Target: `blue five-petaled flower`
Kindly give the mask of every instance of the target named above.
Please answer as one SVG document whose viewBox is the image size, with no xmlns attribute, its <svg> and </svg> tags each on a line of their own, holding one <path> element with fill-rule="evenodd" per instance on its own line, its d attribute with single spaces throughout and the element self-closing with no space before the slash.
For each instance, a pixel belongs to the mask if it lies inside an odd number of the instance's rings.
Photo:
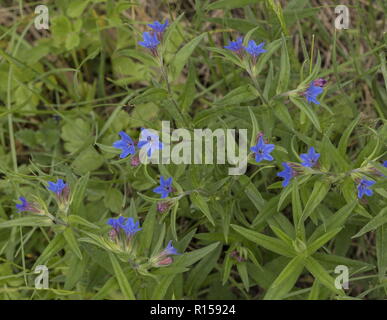
<svg viewBox="0 0 387 320">
<path fill-rule="evenodd" d="M 368 180 L 364 179 L 361 179 L 357 187 L 358 193 L 358 198 L 361 199 L 364 195 L 368 196 L 372 196 L 373 192 L 369 187 L 370 187 L 375 184 L 375 181 Z"/>
<path fill-rule="evenodd" d="M 274 149 L 275 148 L 274 144 L 265 144 L 265 143 L 262 136 L 260 136 L 258 142 L 255 146 L 251 147 L 250 150 L 255 153 L 255 158 L 256 162 L 260 162 L 263 160 L 273 161 L 273 157 L 270 154 Z"/>
<path fill-rule="evenodd" d="M 47 189 L 57 194 L 58 195 L 60 195 L 62 192 L 67 186 L 62 179 L 57 179 L 57 181 L 56 183 L 52 182 L 48 182 L 48 186 Z"/>
<path fill-rule="evenodd" d="M 317 96 L 321 94 L 323 91 L 323 87 L 314 85 L 314 82 L 311 82 L 309 87 L 308 87 L 304 93 L 304 95 L 309 103 L 319 104 L 321 103 L 317 100 Z"/>
<path fill-rule="evenodd" d="M 159 137 L 157 134 L 153 133 L 150 130 L 142 128 L 140 135 L 140 138 L 138 144 L 137 143 L 138 148 L 144 148 L 144 149 L 147 153 L 148 157 L 151 157 L 152 153 L 156 150 L 164 148 L 163 147 L 163 143 L 159 141 Z"/>
<path fill-rule="evenodd" d="M 28 202 L 25 197 L 19 197 L 19 200 L 23 203 L 19 204 L 16 204 L 16 205 L 17 212 L 30 211 L 35 212 L 37 211 L 37 207 L 36 209 L 33 204 Z"/>
<path fill-rule="evenodd" d="M 113 147 L 123 150 L 122 151 L 121 155 L 120 153 L 120 158 L 124 158 L 128 156 L 130 154 L 135 154 L 135 148 L 134 143 L 130 136 L 125 133 L 124 131 L 120 131 L 119 134 L 121 138 L 121 140 L 116 141 L 113 143 Z"/>
<path fill-rule="evenodd" d="M 165 198 L 169 196 L 169 192 L 170 193 L 173 191 L 172 186 L 172 177 L 169 178 L 165 180 L 163 176 L 161 176 L 160 179 L 160 186 L 157 187 L 152 191 L 161 195 L 161 198 Z"/>
<path fill-rule="evenodd" d="M 307 153 L 301 154 L 300 157 L 303 161 L 301 163 L 302 166 L 307 167 L 314 167 L 317 163 L 320 156 L 320 154 L 315 151 L 314 147 L 310 147 Z"/>
<path fill-rule="evenodd" d="M 180 255 L 177 251 L 177 249 L 173 247 L 172 243 L 172 239 L 171 241 L 169 241 L 167 246 L 161 253 L 161 255 L 166 255 L 164 256 L 171 255 Z"/>
<path fill-rule="evenodd" d="M 267 51 L 268 50 L 263 49 L 265 42 L 263 42 L 257 45 L 255 41 L 253 40 L 249 40 L 247 47 L 245 47 L 245 50 L 255 59 L 261 54 Z"/>
<path fill-rule="evenodd" d="M 153 29 L 153 31 L 157 32 L 158 33 L 163 33 L 168 26 L 168 19 L 166 19 L 164 24 L 161 23 L 157 21 L 154 21 L 152 24 L 148 24 L 149 27 Z"/>
<path fill-rule="evenodd" d="M 284 179 L 282 183 L 282 186 L 285 187 L 290 183 L 290 181 L 295 174 L 293 169 L 287 164 L 289 163 L 283 162 L 282 164 L 284 168 L 284 170 L 278 173 L 277 172 L 277 176 L 281 177 Z"/>
<path fill-rule="evenodd" d="M 120 216 L 116 219 L 112 218 L 108 219 L 107 224 L 111 225 L 114 230 L 118 233 L 122 229 L 128 237 L 131 237 L 135 235 L 138 231 L 142 230 L 142 228 L 140 228 L 139 222 L 134 222 L 134 219 L 130 217 L 128 218 L 122 217 L 124 216 Z"/>
<path fill-rule="evenodd" d="M 146 48 L 152 50 L 150 51 L 155 52 L 156 49 L 160 42 L 157 37 L 157 35 L 156 33 L 144 32 L 143 35 L 143 41 L 138 42 L 138 44 Z"/>
<path fill-rule="evenodd" d="M 241 53 L 242 49 L 244 48 L 242 43 L 244 38 L 240 37 L 235 41 L 230 41 L 228 45 L 224 46 L 224 48 L 232 51 L 237 53 Z"/>
</svg>

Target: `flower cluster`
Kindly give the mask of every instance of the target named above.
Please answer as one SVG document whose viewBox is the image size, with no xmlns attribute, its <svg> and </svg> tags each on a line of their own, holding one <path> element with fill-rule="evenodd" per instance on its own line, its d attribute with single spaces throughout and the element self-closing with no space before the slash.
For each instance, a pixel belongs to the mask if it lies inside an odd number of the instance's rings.
<svg viewBox="0 0 387 320">
<path fill-rule="evenodd" d="M 301 164 L 296 163 L 292 162 L 283 162 L 282 165 L 285 169 L 277 174 L 277 176 L 283 178 L 282 186 L 285 187 L 289 184 L 292 178 L 296 176 L 303 171 L 302 167 L 307 168 L 312 168 L 318 166 L 318 159 L 320 158 L 320 154 L 315 151 L 314 147 L 310 147 L 307 153 L 300 154 L 301 161 L 302 160 Z"/>
<path fill-rule="evenodd" d="M 147 156 L 151 157 L 154 151 L 158 150 L 163 148 L 163 143 L 159 140 L 159 136 L 155 133 L 154 133 L 147 129 L 142 128 L 141 131 L 139 140 L 137 144 L 137 148 L 145 150 Z M 120 158 L 125 158 L 129 155 L 136 155 L 136 146 L 132 138 L 123 131 L 118 132 L 122 140 L 115 141 L 112 146 L 121 150 Z M 139 157 L 132 157 L 131 164 L 133 166 L 137 166 L 140 161 Z"/>
<path fill-rule="evenodd" d="M 59 209 L 66 214 L 69 207 L 70 201 L 70 189 L 68 185 L 61 179 L 57 179 L 57 183 L 49 181 L 47 187 L 48 190 L 54 192 L 56 200 L 58 204 Z M 18 197 L 22 204 L 16 204 L 17 212 L 29 212 L 44 215 L 52 216 L 36 202 L 29 202 L 26 198 L 22 196 L 23 197 Z"/>
<path fill-rule="evenodd" d="M 109 237 L 111 241 L 115 244 L 120 251 L 130 254 L 131 259 L 135 260 L 137 257 L 138 259 L 135 245 L 134 240 L 136 233 L 142 230 L 138 221 L 136 223 L 132 217 L 126 218 L 122 216 L 117 217 L 119 218 L 112 218 L 108 219 L 107 224 L 111 226 L 112 228 L 109 233 Z M 172 263 L 173 259 L 169 256 L 179 254 L 172 244 L 172 241 L 169 241 L 167 247 L 160 252 L 154 256 L 150 258 L 148 263 L 149 267 L 159 267 L 166 266 Z"/>
<path fill-rule="evenodd" d="M 168 26 L 168 20 L 166 20 L 164 24 L 161 23 L 157 21 L 147 25 L 152 29 L 150 32 L 144 32 L 143 35 L 143 41 L 138 42 L 138 44 L 150 50 L 151 53 L 155 56 L 159 55 L 158 54 L 157 48 L 161 41 L 162 41 L 163 35 L 165 31 Z"/>
<path fill-rule="evenodd" d="M 277 174 L 277 176 L 283 178 L 282 186 L 284 187 L 288 186 L 292 178 L 305 172 L 305 168 L 318 168 L 319 166 L 318 161 L 321 155 L 315 151 L 314 147 L 310 147 L 307 153 L 300 154 L 300 157 L 302 161 L 301 163 L 289 162 L 283 162 L 282 165 L 285 169 Z M 372 196 L 374 191 L 370 188 L 376 183 L 375 181 L 362 178 L 360 179 L 356 178 L 355 181 L 357 185 L 357 195 L 360 200 L 365 196 Z M 367 172 L 372 173 L 379 176 L 384 176 L 377 170 L 373 167 L 369 168 L 366 168 L 366 170 L 354 170 L 351 172 L 359 172 L 363 171 Z M 385 161 L 381 164 L 385 167 L 387 167 L 387 161 Z"/>
<path fill-rule="evenodd" d="M 257 43 L 253 40 L 249 40 L 247 46 L 243 46 L 243 39 L 244 38 L 240 37 L 235 41 L 230 41 L 228 45 L 224 46 L 224 48 L 234 52 L 241 58 L 243 57 L 245 51 L 246 52 L 247 52 L 251 58 L 254 65 L 257 61 L 257 59 L 259 55 L 267 51 L 268 50 L 262 49 L 266 42 L 262 42 L 259 44 L 255 44 Z"/>
</svg>

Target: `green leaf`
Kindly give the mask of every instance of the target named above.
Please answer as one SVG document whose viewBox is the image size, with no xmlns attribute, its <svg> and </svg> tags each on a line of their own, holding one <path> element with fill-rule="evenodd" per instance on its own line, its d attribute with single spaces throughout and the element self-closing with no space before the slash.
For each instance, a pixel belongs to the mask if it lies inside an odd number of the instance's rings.
<svg viewBox="0 0 387 320">
<path fill-rule="evenodd" d="M 79 216 L 79 210 L 84 199 L 87 185 L 88 183 L 90 174 L 88 172 L 87 174 L 81 177 L 77 182 L 74 188 L 71 193 L 72 195 L 72 199 L 70 208 L 72 213 L 74 214 L 78 214 Z"/>
<path fill-rule="evenodd" d="M 50 258 L 59 251 L 62 250 L 65 245 L 65 239 L 62 233 L 60 233 L 55 236 L 46 247 L 34 264 L 34 268 L 35 267 L 42 264 L 47 265 Z"/>
<path fill-rule="evenodd" d="M 100 229 L 100 227 L 77 215 L 69 215 L 68 218 L 68 222 L 72 225 L 82 225 L 92 229 L 96 229 L 96 230 Z"/>
<path fill-rule="evenodd" d="M 260 193 L 255 186 L 250 180 L 247 176 L 243 175 L 238 177 L 239 183 L 240 183 L 240 187 L 251 201 L 256 208 L 259 212 L 263 211 L 264 205 L 265 205 L 265 201 Z"/>
<path fill-rule="evenodd" d="M 240 276 L 245 289 L 248 293 L 250 287 L 248 273 L 247 269 L 246 262 L 241 262 L 236 264 L 237 268 L 237 269 Z"/>
<path fill-rule="evenodd" d="M 251 101 L 257 98 L 257 93 L 255 89 L 250 85 L 245 85 L 232 90 L 232 91 L 228 92 L 224 97 L 216 101 L 215 102 L 216 105 L 221 106 L 227 106 L 236 105 L 245 102 Z"/>
<path fill-rule="evenodd" d="M 207 218 L 210 222 L 211 224 L 215 226 L 215 223 L 210 211 L 209 207 L 204 197 L 199 194 L 200 193 L 194 192 L 190 195 L 191 202 L 192 200 L 193 205 L 200 209 L 200 210 Z"/>
<path fill-rule="evenodd" d="M 66 239 L 67 243 L 72 251 L 76 254 L 79 259 L 82 260 L 83 257 L 79 247 L 76 239 L 71 228 L 66 228 L 63 234 L 65 239 Z"/>
<path fill-rule="evenodd" d="M 381 225 L 377 230 L 376 235 L 376 243 L 377 263 L 379 279 L 381 280 L 385 279 L 385 275 L 387 270 L 387 226 L 385 223 L 382 227 Z"/>
<path fill-rule="evenodd" d="M 334 284 L 335 284 L 335 281 L 323 267 L 322 265 L 318 263 L 315 259 L 311 257 L 307 257 L 305 260 L 305 266 L 319 282 L 330 290 L 334 293 L 340 295 L 345 295 L 342 289 L 337 289 Z"/>
<path fill-rule="evenodd" d="M 326 243 L 339 233 L 342 229 L 343 228 L 337 228 L 330 231 L 323 235 L 322 236 L 311 243 L 307 245 L 307 254 L 310 255 L 311 255 L 320 248 Z"/>
<path fill-rule="evenodd" d="M 280 64 L 280 70 L 277 87 L 276 92 L 278 94 L 285 93 L 288 89 L 288 85 L 290 77 L 290 66 L 289 55 L 286 42 L 286 38 L 282 35 L 282 46 Z"/>
<path fill-rule="evenodd" d="M 176 266 L 182 266 L 186 267 L 190 266 L 200 260 L 204 257 L 206 256 L 218 247 L 220 243 L 219 242 L 215 242 L 205 247 L 186 253 L 181 257 L 179 261 L 176 261 Z"/>
<path fill-rule="evenodd" d="M 360 113 L 345 130 L 343 134 L 340 139 L 339 143 L 338 148 L 339 153 L 345 158 L 347 146 L 349 145 L 348 141 L 352 132 L 358 123 L 361 117 L 361 115 Z"/>
<path fill-rule="evenodd" d="M 303 260 L 304 262 L 304 257 L 298 256 L 292 259 L 282 271 L 271 285 L 264 297 L 264 300 L 279 300 L 283 298 L 293 287 L 302 272 L 304 268 Z"/>
<path fill-rule="evenodd" d="M 314 185 L 313 190 L 306 204 L 300 220 L 300 223 L 304 222 L 314 211 L 321 202 L 324 199 L 328 192 L 330 188 L 330 183 L 323 180 L 317 180 Z"/>
<path fill-rule="evenodd" d="M 210 10 L 223 9 L 227 9 L 229 10 L 237 8 L 241 8 L 250 4 L 254 4 L 257 3 L 257 0 L 219 0 L 212 3 L 205 7 L 205 10 Z"/>
<path fill-rule="evenodd" d="M 106 192 L 105 196 L 104 201 L 105 206 L 113 212 L 115 213 L 119 213 L 122 211 L 123 195 L 120 190 L 116 189 L 110 189 Z"/>
<path fill-rule="evenodd" d="M 182 70 L 184 66 L 195 49 L 196 47 L 204 37 L 206 33 L 203 33 L 189 42 L 177 52 L 174 58 L 172 66 L 173 66 L 173 78 L 175 79 L 178 77 Z"/>
<path fill-rule="evenodd" d="M 29 226 L 33 227 L 44 226 L 52 226 L 53 224 L 52 220 L 50 218 L 43 216 L 26 216 L 28 217 L 24 217 L 10 220 L 2 222 L 0 222 L 0 229 L 3 228 L 8 228 L 18 226 Z"/>
<path fill-rule="evenodd" d="M 255 232 L 243 227 L 238 226 L 232 224 L 231 227 L 240 234 L 247 239 L 269 250 L 281 255 L 288 257 L 292 257 L 296 254 L 293 248 L 287 245 L 282 241 L 278 239 Z"/>
<path fill-rule="evenodd" d="M 89 0 L 72 0 L 68 6 L 67 11 L 68 16 L 72 18 L 75 18 L 80 17 L 87 6 L 89 2 Z"/>
<path fill-rule="evenodd" d="M 326 223 L 317 227 L 317 228 L 309 239 L 309 242 L 312 242 L 326 233 L 338 228 L 342 227 L 349 216 L 353 211 L 357 204 L 357 200 L 354 200 L 344 206 L 333 215 L 331 217 L 327 219 Z"/>
<path fill-rule="evenodd" d="M 366 225 L 362 227 L 358 233 L 351 238 L 356 238 L 361 236 L 368 232 L 375 230 L 381 226 L 382 226 L 387 223 L 387 208 L 383 208 L 379 213 L 379 214 L 371 219 Z"/>
<path fill-rule="evenodd" d="M 130 285 L 130 284 L 123 271 L 118 260 L 116 258 L 112 253 L 109 253 L 110 260 L 112 264 L 116 279 L 121 290 L 121 291 L 126 299 L 131 300 L 136 300 L 136 298 Z"/>
<path fill-rule="evenodd" d="M 319 132 L 322 132 L 319 120 L 316 114 L 312 108 L 313 108 L 313 105 L 307 105 L 304 101 L 297 98 L 291 97 L 290 98 L 290 99 L 296 107 L 298 107 L 308 118 Z"/>
<path fill-rule="evenodd" d="M 74 160 L 72 164 L 74 171 L 78 174 L 86 174 L 87 172 L 96 170 L 102 166 L 104 162 L 104 159 L 102 155 L 96 151 L 94 147 L 90 146 L 89 147 L 81 152 Z"/>
</svg>

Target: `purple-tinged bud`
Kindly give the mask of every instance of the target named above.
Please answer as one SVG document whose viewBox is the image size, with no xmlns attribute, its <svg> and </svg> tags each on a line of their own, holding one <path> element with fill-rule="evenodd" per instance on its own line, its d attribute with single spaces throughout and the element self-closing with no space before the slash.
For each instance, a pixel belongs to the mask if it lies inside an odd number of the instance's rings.
<svg viewBox="0 0 387 320">
<path fill-rule="evenodd" d="M 231 257 L 235 259 L 239 262 L 244 262 L 245 260 L 239 253 L 237 250 L 235 250 L 231 252 L 230 255 Z"/>
<path fill-rule="evenodd" d="M 320 79 L 317 79 L 313 81 L 313 85 L 319 87 L 324 87 L 326 84 L 327 82 L 328 81 L 322 78 L 318 78 Z"/>
<path fill-rule="evenodd" d="M 111 241 L 115 241 L 116 237 L 117 239 L 118 233 L 116 229 L 115 229 L 111 229 L 108 234 Z"/>
<path fill-rule="evenodd" d="M 139 156 L 135 155 L 137 156 L 133 156 L 131 159 L 130 164 L 132 167 L 137 167 L 140 163 L 140 161 Z"/>
<path fill-rule="evenodd" d="M 38 204 L 37 204 L 33 202 L 28 202 L 25 197 L 19 197 L 19 200 L 23 203 L 19 204 L 16 204 L 16 208 L 18 212 L 30 212 L 40 214 L 44 214 L 44 211 L 40 208 L 39 208 Z"/>
<path fill-rule="evenodd" d="M 167 257 L 162 260 L 157 262 L 157 265 L 160 266 L 167 266 L 173 263 L 173 258 L 171 257 Z"/>
<path fill-rule="evenodd" d="M 169 202 L 165 201 L 161 201 L 157 203 L 157 211 L 161 213 L 167 212 L 171 205 Z"/>
</svg>

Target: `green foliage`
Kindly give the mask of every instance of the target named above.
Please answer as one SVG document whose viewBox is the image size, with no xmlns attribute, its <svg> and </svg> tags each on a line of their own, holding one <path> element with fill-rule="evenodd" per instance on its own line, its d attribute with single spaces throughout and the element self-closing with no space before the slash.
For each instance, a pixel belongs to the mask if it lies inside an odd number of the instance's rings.
<svg viewBox="0 0 387 320">
<path fill-rule="evenodd" d="M 322 8 L 318 1 L 228 0 L 204 1 L 177 1 L 161 2 L 156 9 L 142 2 L 119 0 L 49 0 L 50 31 L 35 30 L 33 6 L 23 1 L 6 1 L 0 36 L 0 299 L 310 299 L 385 299 L 387 291 L 387 169 L 380 163 L 387 158 L 387 66 L 383 14 L 387 9 L 383 0 L 368 4 L 351 0 L 351 25 L 349 30 L 334 30 L 333 2 Z M 118 149 L 111 146 L 122 130 L 138 141 L 141 127 L 160 130 L 162 120 L 169 120 L 174 129 L 247 129 L 249 154 L 247 172 L 237 177 L 228 174 L 229 165 L 219 164 L 132 164 L 133 158 L 120 159 Z M 117 216 L 131 217 L 141 225 L 130 253 L 109 238 L 108 219 Z M 302 169 L 285 188 L 276 174 L 283 169 L 283 162 L 298 163 L 311 145 L 321 154 L 317 167 Z M 265 51 L 255 65 L 223 47 L 239 36 L 244 36 L 244 46 L 250 40 L 265 42 Z M 156 56 L 138 44 L 149 23 L 168 18 L 170 23 Z M 256 162 L 250 150 L 261 133 L 274 146 L 273 161 Z M 319 105 L 308 103 L 303 93 L 312 81 L 319 78 L 329 79 Z M 69 198 L 62 202 L 47 190 L 47 182 L 64 179 L 70 188 Z M 161 176 L 173 177 L 174 194 L 162 201 L 153 191 Z M 50 270 L 50 288 L 45 290 L 34 289 L 35 267 L 44 264 Z M 335 288 L 335 269 L 339 264 L 349 267 L 349 290 Z M 43 208 L 44 213 L 16 212 L 15 204 L 21 195 Z M 360 178 L 374 180 L 372 197 L 358 199 L 356 186 Z M 163 266 L 157 264 L 160 253 L 171 239 L 179 254 Z"/>
</svg>

